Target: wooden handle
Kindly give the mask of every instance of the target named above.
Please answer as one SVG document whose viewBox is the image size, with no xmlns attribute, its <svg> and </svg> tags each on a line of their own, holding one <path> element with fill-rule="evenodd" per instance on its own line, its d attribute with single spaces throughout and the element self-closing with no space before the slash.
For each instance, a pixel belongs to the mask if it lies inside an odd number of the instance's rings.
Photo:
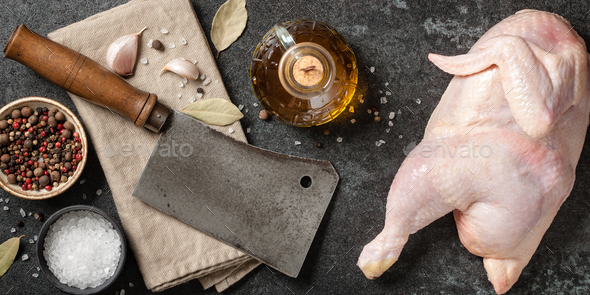
<svg viewBox="0 0 590 295">
<path fill-rule="evenodd" d="M 15 60 L 30 68 L 53 83 L 72 93 L 119 114 L 134 122 L 138 126 L 142 126 L 156 132 L 160 130 L 168 116 L 169 108 L 157 102 L 157 96 L 133 87 L 118 76 L 104 67 L 82 54 L 33 32 L 24 25 L 20 25 L 13 32 L 4 49 L 5 57 Z"/>
</svg>

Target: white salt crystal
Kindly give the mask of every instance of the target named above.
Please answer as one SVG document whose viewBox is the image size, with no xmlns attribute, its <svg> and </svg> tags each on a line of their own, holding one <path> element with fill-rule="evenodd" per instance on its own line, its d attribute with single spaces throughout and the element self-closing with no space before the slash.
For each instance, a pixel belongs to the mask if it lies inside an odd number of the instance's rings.
<svg viewBox="0 0 590 295">
<path fill-rule="evenodd" d="M 251 132 L 251 128 L 249 126 L 246 130 L 247 133 L 250 133 Z"/>
<path fill-rule="evenodd" d="M 34 243 L 34 240 L 33 239 L 29 239 L 29 243 L 32 244 Z"/>
<path fill-rule="evenodd" d="M 38 273 L 34 273 L 33 272 L 32 277 L 36 278 L 40 275 Z"/>
<path fill-rule="evenodd" d="M 352 119 L 349 121 L 353 124 L 357 121 L 354 119 Z"/>
<path fill-rule="evenodd" d="M 379 90 L 379 93 L 382 94 L 384 92 L 381 90 Z"/>
<path fill-rule="evenodd" d="M 245 109 L 244 112 L 247 113 L 249 112 L 249 109 Z"/>
<path fill-rule="evenodd" d="M 301 142 L 300 141 L 296 141 L 294 142 L 296 146 L 301 145 Z"/>
<path fill-rule="evenodd" d="M 379 142 L 383 144 L 387 143 L 383 140 L 381 139 L 380 139 Z"/>
<path fill-rule="evenodd" d="M 38 237 L 36 234 L 33 238 L 36 242 L 38 238 Z"/>
<path fill-rule="evenodd" d="M 387 98 L 385 97 L 381 97 L 380 100 L 381 104 L 386 104 L 387 102 Z"/>
<path fill-rule="evenodd" d="M 184 87 L 184 83 L 183 82 L 179 82 L 179 84 L 178 84 L 180 88 Z"/>
<path fill-rule="evenodd" d="M 193 103 L 197 100 L 196 99 L 195 97 L 191 97 L 191 99 L 190 97 L 188 101 L 190 102 L 188 103 Z"/>
<path fill-rule="evenodd" d="M 5 204 L 6 202 L 8 204 L 10 199 L 8 198 L 6 198 L 5 200 Z"/>
<path fill-rule="evenodd" d="M 30 212 L 29 211 L 28 216 L 30 216 L 34 213 Z"/>
<path fill-rule="evenodd" d="M 120 295 L 125 295 L 125 291 L 123 288 L 120 292 Z"/>
<path fill-rule="evenodd" d="M 375 67 L 371 66 L 373 67 L 370 67 L 371 74 L 372 73 L 376 72 L 375 71 Z"/>
<path fill-rule="evenodd" d="M 230 127 L 228 130 L 228 133 L 232 134 L 233 132 L 234 134 L 234 129 Z"/>
<path fill-rule="evenodd" d="M 140 58 L 140 62 L 143 64 L 146 64 L 147 66 L 148 62 L 147 58 L 142 58 L 141 60 Z"/>
<path fill-rule="evenodd" d="M 188 84 L 188 82 L 189 82 L 187 78 L 184 78 L 183 81 L 184 84 Z"/>
<path fill-rule="evenodd" d="M 80 183 L 81 185 L 85 183 L 86 181 L 86 179 L 84 179 L 80 181 Z"/>
<path fill-rule="evenodd" d="M 389 119 L 394 119 L 395 115 L 395 112 L 390 112 L 389 117 Z"/>
<path fill-rule="evenodd" d="M 36 267 L 37 271 L 40 271 L 41 270 L 40 267 Z"/>
<path fill-rule="evenodd" d="M 377 141 L 376 140 L 375 144 L 378 148 L 379 147 L 383 144 L 381 142 Z"/>
<path fill-rule="evenodd" d="M 20 210 L 19 210 L 22 217 L 26 217 L 26 213 L 21 207 Z"/>
<path fill-rule="evenodd" d="M 387 96 L 391 96 L 393 94 L 389 91 L 385 91 L 387 92 L 385 93 Z"/>
<path fill-rule="evenodd" d="M 197 61 L 198 60 L 193 60 L 193 64 L 196 65 Z"/>
<path fill-rule="evenodd" d="M 372 112 L 372 110 L 371 109 L 367 109 L 368 114 L 371 114 Z"/>
<path fill-rule="evenodd" d="M 343 140 L 341 137 L 338 137 L 337 140 L 337 142 L 341 143 Z"/>
<path fill-rule="evenodd" d="M 44 249 L 43 253 L 49 269 L 59 281 L 69 286 L 81 289 L 97 287 L 112 277 L 120 261 L 122 241 L 112 224 L 99 214 L 85 210 L 79 210 L 64 214 L 50 226 L 43 244 Z"/>
<path fill-rule="evenodd" d="M 388 124 L 389 126 L 393 126 L 393 122 L 391 121 L 389 121 Z"/>
<path fill-rule="evenodd" d="M 390 128 L 388 128 L 385 130 L 387 134 L 388 133 L 390 132 Z"/>
<path fill-rule="evenodd" d="M 134 287 L 134 284 L 130 282 L 129 285 L 129 287 Z"/>
<path fill-rule="evenodd" d="M 421 100 L 420 99 L 416 99 L 416 103 L 419 104 L 421 104 Z"/>
<path fill-rule="evenodd" d="M 10 232 L 13 233 L 17 232 L 16 231 L 16 229 L 15 228 L 11 228 Z"/>
<path fill-rule="evenodd" d="M 398 109 L 397 115 L 401 115 L 402 114 L 400 109 Z"/>
<path fill-rule="evenodd" d="M 102 190 L 100 189 L 99 188 L 96 192 L 96 195 L 99 196 L 102 194 Z"/>
<path fill-rule="evenodd" d="M 200 78 L 201 80 L 205 80 L 206 76 L 205 74 L 201 74 Z"/>
<path fill-rule="evenodd" d="M 170 49 L 172 49 L 176 47 L 174 43 L 170 43 L 169 46 Z"/>
<path fill-rule="evenodd" d="M 148 47 L 152 48 L 153 43 L 153 39 L 150 39 L 147 44 Z"/>
<path fill-rule="evenodd" d="M 383 84 L 385 85 L 386 88 L 389 84 L 388 82 L 387 82 Z"/>
<path fill-rule="evenodd" d="M 400 140 L 402 137 L 403 139 L 403 135 L 399 135 Z"/>
<path fill-rule="evenodd" d="M 244 107 L 243 103 L 242 105 L 241 103 L 238 107 L 239 110 L 241 111 Z"/>
<path fill-rule="evenodd" d="M 159 31 L 163 34 L 168 34 L 168 30 L 166 29 L 162 29 Z"/>
<path fill-rule="evenodd" d="M 177 98 L 179 99 L 183 96 L 181 94 L 177 94 Z"/>
<path fill-rule="evenodd" d="M 3 198 L 0 198 L 0 203 L 4 201 Z"/>
<path fill-rule="evenodd" d="M 86 193 L 85 195 L 84 193 L 82 197 L 85 201 L 87 198 Z"/>
<path fill-rule="evenodd" d="M 210 78 L 206 78 L 203 83 L 204 86 L 208 86 L 212 81 Z"/>
<path fill-rule="evenodd" d="M 9 209 L 9 207 L 5 206 L 3 208 L 4 211 L 8 211 Z"/>
<path fill-rule="evenodd" d="M 375 116 L 378 116 L 379 114 L 378 110 L 377 112 L 376 110 L 374 113 Z"/>
<path fill-rule="evenodd" d="M 203 97 L 203 93 L 197 93 L 197 98 L 202 98 Z"/>
<path fill-rule="evenodd" d="M 354 113 L 354 107 L 352 106 L 349 107 L 349 112 L 352 113 Z"/>
<path fill-rule="evenodd" d="M 218 84 L 219 82 L 219 80 L 215 80 L 215 83 Z"/>
<path fill-rule="evenodd" d="M 29 259 L 29 256 L 27 254 L 23 254 L 21 258 L 22 261 L 25 261 Z"/>
<path fill-rule="evenodd" d="M 181 44 L 186 45 L 187 44 L 187 40 L 184 38 L 181 39 Z"/>
</svg>

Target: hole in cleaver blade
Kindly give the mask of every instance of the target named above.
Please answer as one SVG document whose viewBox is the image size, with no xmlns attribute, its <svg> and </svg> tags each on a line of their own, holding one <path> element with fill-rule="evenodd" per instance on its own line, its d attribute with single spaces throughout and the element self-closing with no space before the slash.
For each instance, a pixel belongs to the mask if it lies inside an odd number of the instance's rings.
<svg viewBox="0 0 590 295">
<path fill-rule="evenodd" d="M 173 110 L 165 128 L 162 132 L 136 187 L 132 195 L 146 203 L 227 244 L 292 277 L 297 277 L 339 180 L 339 176 L 330 162 L 296 157 L 261 149 L 235 140 L 180 112 Z"/>
</svg>

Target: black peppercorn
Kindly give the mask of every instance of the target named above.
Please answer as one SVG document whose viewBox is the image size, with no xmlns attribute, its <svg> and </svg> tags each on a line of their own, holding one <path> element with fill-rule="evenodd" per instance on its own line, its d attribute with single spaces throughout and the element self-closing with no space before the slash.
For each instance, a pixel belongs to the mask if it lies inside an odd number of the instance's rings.
<svg viewBox="0 0 590 295">
<path fill-rule="evenodd" d="M 16 220 L 16 225 L 19 227 L 23 227 L 24 225 L 23 221 L 19 220 L 17 222 Z"/>
<path fill-rule="evenodd" d="M 203 89 L 199 87 L 198 89 L 197 87 L 197 92 L 200 93 L 204 93 L 204 90 Z"/>
<path fill-rule="evenodd" d="M 153 48 L 157 50 L 161 50 L 159 49 L 163 48 L 162 43 L 158 40 L 153 40 L 152 44 L 152 48 Z"/>
</svg>

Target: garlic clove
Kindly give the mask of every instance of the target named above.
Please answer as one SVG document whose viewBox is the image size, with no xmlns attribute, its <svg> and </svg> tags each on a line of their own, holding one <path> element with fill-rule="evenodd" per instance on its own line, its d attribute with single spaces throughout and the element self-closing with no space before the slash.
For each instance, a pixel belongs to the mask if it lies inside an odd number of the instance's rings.
<svg viewBox="0 0 590 295">
<path fill-rule="evenodd" d="M 122 76 L 128 76 L 133 74 L 133 70 L 136 62 L 138 46 L 138 38 L 147 27 L 146 27 L 140 31 L 140 32 L 123 36 L 118 39 L 111 44 L 107 52 L 107 65 L 116 73 Z"/>
<path fill-rule="evenodd" d="M 196 65 L 191 62 L 181 58 L 176 58 L 167 63 L 160 73 L 161 74 L 166 71 L 170 71 L 175 73 L 185 78 L 195 80 L 199 78 L 199 71 Z"/>
</svg>

